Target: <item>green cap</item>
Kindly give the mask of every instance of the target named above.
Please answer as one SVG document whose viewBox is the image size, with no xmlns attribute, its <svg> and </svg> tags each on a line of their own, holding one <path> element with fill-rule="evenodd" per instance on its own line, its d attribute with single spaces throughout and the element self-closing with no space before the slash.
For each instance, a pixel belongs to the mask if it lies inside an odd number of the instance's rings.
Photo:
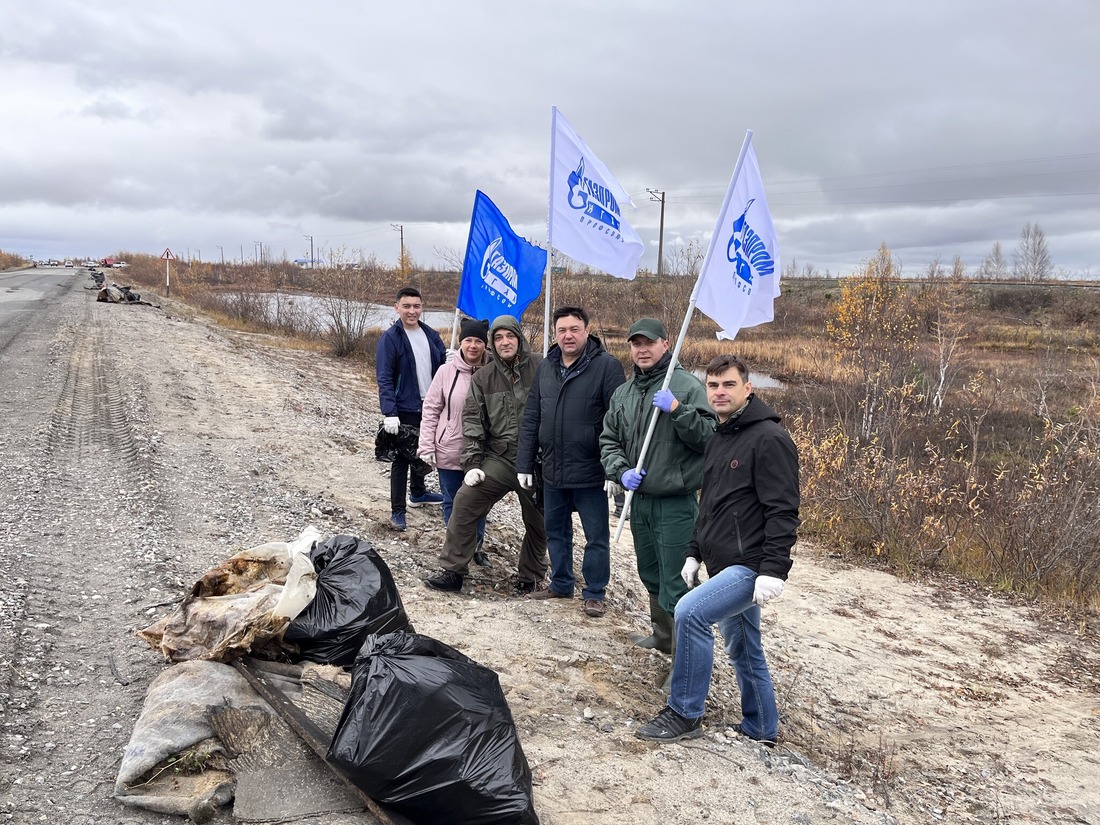
<svg viewBox="0 0 1100 825">
<path fill-rule="evenodd" d="M 668 335 L 664 326 L 659 320 L 652 318 L 642 318 L 635 322 L 631 327 L 627 336 L 628 341 L 632 339 L 635 335 L 642 335 L 652 340 L 667 339 Z"/>
</svg>

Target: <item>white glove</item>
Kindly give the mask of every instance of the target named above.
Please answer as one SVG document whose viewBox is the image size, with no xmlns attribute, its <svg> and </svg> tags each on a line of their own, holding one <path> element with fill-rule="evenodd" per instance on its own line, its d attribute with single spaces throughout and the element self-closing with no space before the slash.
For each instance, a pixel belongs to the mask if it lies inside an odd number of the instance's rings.
<svg viewBox="0 0 1100 825">
<path fill-rule="evenodd" d="M 434 451 L 428 451 L 420 454 L 420 458 L 425 462 L 430 465 L 434 468 L 436 465 L 436 455 Z"/>
<path fill-rule="evenodd" d="M 445 363 L 451 363 L 455 358 L 458 354 L 459 351 L 454 349 L 446 349 Z"/>
<path fill-rule="evenodd" d="M 614 481 L 606 480 L 604 486 L 605 494 L 610 498 L 615 498 L 622 493 L 622 487 Z"/>
<path fill-rule="evenodd" d="M 531 490 L 535 486 L 533 474 L 517 474 L 517 478 L 521 488 L 525 490 Z"/>
<path fill-rule="evenodd" d="M 762 606 L 768 601 L 781 595 L 784 589 L 784 581 L 778 578 L 764 575 L 758 575 L 756 579 L 753 597 L 753 600 L 757 605 Z"/>
<path fill-rule="evenodd" d="M 483 470 L 476 468 L 468 471 L 464 477 L 464 483 L 468 486 L 476 486 L 482 482 L 485 478 L 485 474 Z"/>
<path fill-rule="evenodd" d="M 383 422 L 383 427 L 386 433 L 393 435 L 398 433 L 400 425 L 400 419 L 396 416 L 385 416 Z"/>
<path fill-rule="evenodd" d="M 686 559 L 680 574 L 683 580 L 689 589 L 693 588 L 699 585 L 699 572 L 701 565 L 697 559 L 690 557 Z"/>
</svg>

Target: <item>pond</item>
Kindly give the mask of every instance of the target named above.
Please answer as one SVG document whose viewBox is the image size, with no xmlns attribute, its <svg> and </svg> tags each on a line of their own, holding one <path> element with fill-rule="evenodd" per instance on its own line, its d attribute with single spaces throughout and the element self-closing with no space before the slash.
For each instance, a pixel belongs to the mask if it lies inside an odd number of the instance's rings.
<svg viewBox="0 0 1100 825">
<path fill-rule="evenodd" d="M 319 326 L 325 328 L 329 326 L 326 298 L 307 294 L 269 293 L 263 293 L 259 295 L 273 307 L 277 304 L 289 308 L 294 308 L 302 312 Z M 351 307 L 365 308 L 367 328 L 387 328 L 398 319 L 393 306 L 351 301 Z M 453 323 L 454 311 L 425 310 L 420 319 L 428 325 L 439 330 L 450 329 Z"/>
<path fill-rule="evenodd" d="M 750 371 L 749 381 L 755 389 L 785 390 L 786 386 L 783 382 L 767 374 Z M 695 370 L 693 373 L 699 380 L 705 383 L 706 378 L 704 370 Z"/>
</svg>

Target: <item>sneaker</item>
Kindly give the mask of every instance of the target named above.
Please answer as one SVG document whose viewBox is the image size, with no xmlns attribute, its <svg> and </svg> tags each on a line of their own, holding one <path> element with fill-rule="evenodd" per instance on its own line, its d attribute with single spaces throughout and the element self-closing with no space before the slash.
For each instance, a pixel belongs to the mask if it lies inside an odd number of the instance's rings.
<svg viewBox="0 0 1100 825">
<path fill-rule="evenodd" d="M 743 729 L 740 723 L 738 723 L 730 727 L 737 734 L 757 743 L 769 748 L 775 748 L 777 743 L 775 739 L 758 739 L 747 734 Z"/>
<path fill-rule="evenodd" d="M 538 590 L 536 583 L 528 581 L 519 581 L 515 586 L 514 592 L 518 596 L 530 595 Z"/>
<path fill-rule="evenodd" d="M 482 550 L 476 550 L 473 561 L 477 566 L 486 567 L 492 567 L 492 563 L 489 558 L 486 552 Z"/>
<path fill-rule="evenodd" d="M 638 728 L 634 733 L 637 738 L 653 741 L 664 742 L 674 742 L 686 739 L 693 739 L 702 736 L 701 717 L 696 719 L 688 719 L 675 712 L 670 706 L 662 709 L 654 720 L 649 723 Z"/>
<path fill-rule="evenodd" d="M 412 507 L 417 507 L 425 505 L 432 505 L 437 504 L 441 505 L 443 501 L 443 496 L 437 493 L 426 491 L 420 495 L 410 495 L 408 499 L 408 505 Z"/>
<path fill-rule="evenodd" d="M 573 599 L 573 593 L 565 594 L 559 593 L 548 587 L 544 589 L 534 589 L 528 593 L 528 598 L 534 600 L 567 599 Z"/>
<path fill-rule="evenodd" d="M 457 592 L 461 590 L 464 578 L 461 574 L 444 570 L 432 577 L 425 579 L 425 584 L 430 587 L 437 590 L 449 592 Z"/>
<path fill-rule="evenodd" d="M 406 531 L 406 514 L 403 512 L 396 512 L 391 515 L 390 522 L 391 526 L 395 531 L 400 532 Z"/>
<path fill-rule="evenodd" d="M 586 599 L 584 602 L 584 611 L 587 616 L 595 618 L 603 617 L 605 614 L 605 605 L 602 600 L 592 599 Z"/>
</svg>

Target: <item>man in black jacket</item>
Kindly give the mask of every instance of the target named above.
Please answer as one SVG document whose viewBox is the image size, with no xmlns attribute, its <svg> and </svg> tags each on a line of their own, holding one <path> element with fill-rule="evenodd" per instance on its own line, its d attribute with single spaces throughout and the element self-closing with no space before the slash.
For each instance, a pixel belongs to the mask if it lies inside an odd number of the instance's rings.
<svg viewBox="0 0 1100 825">
<path fill-rule="evenodd" d="M 626 380 L 621 362 L 605 350 L 599 339 L 589 333 L 589 316 L 582 307 L 562 307 L 553 312 L 555 343 L 540 366 L 526 402 L 516 465 L 518 479 L 524 490 L 534 487 L 536 459 L 541 452 L 546 533 L 552 573 L 548 588 L 529 594 L 534 599 L 573 598 L 575 585 L 573 561 L 573 511 L 579 513 L 586 540 L 582 569 L 585 583 L 582 592 L 584 613 L 591 617 L 604 616 L 605 590 L 610 577 L 610 539 L 608 495 L 614 495 L 618 485 L 606 479 L 600 460 L 599 439 L 611 395 Z"/>
<path fill-rule="evenodd" d="M 789 553 L 796 540 L 800 500 L 797 449 L 776 413 L 753 394 L 748 369 L 738 357 L 730 355 L 712 359 L 705 372 L 708 401 L 720 420 L 714 436 L 706 445 L 700 510 L 681 574 L 690 591 L 675 606 L 676 649 L 668 704 L 653 721 L 635 731 L 639 738 L 666 742 L 698 737 L 713 667 L 713 624 L 718 624 L 737 678 L 741 696 L 742 720 L 735 728 L 741 735 L 773 746 L 778 733 L 778 712 L 772 682 L 762 648 L 760 628 L 761 606 L 781 594 L 792 563 Z M 706 565 L 709 578 L 699 585 L 700 558 Z"/>
</svg>

